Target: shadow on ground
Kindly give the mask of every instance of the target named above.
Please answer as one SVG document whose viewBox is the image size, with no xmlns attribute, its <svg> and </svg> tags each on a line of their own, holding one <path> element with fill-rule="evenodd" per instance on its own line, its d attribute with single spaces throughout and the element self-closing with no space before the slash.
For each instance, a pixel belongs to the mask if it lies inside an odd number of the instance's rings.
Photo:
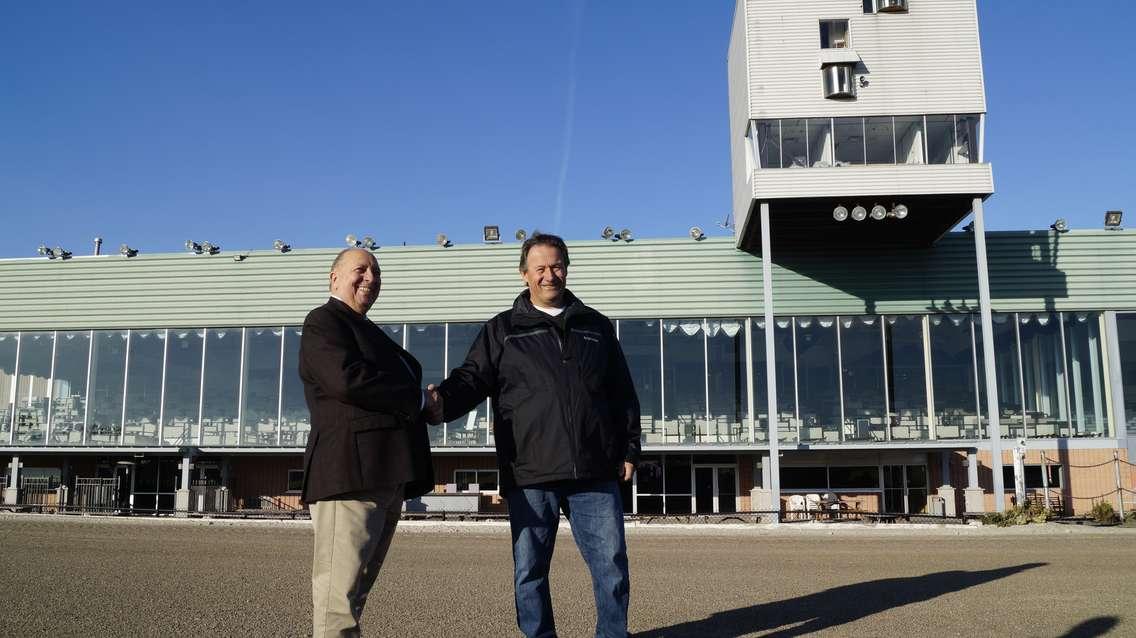
<svg viewBox="0 0 1136 638">
<path fill-rule="evenodd" d="M 1010 576 L 1031 569 L 1044 566 L 1048 563 L 1026 563 L 1021 565 L 981 571 L 945 571 L 913 577 L 884 579 L 846 585 L 799 597 L 716 613 L 708 618 L 655 629 L 636 634 L 637 638 L 690 638 L 712 636 L 719 638 L 732 638 L 784 628 L 768 636 L 793 636 L 804 635 L 856 621 L 890 609 L 924 601 Z M 1067 636 L 1098 636 L 1092 632 L 1110 619 L 1096 618 L 1076 627 Z"/>
<path fill-rule="evenodd" d="M 1062 634 L 1060 638 L 1093 638 L 1108 634 L 1119 622 L 1118 618 L 1111 616 L 1102 616 L 1093 618 L 1085 621 L 1072 628 L 1066 633 Z"/>
</svg>

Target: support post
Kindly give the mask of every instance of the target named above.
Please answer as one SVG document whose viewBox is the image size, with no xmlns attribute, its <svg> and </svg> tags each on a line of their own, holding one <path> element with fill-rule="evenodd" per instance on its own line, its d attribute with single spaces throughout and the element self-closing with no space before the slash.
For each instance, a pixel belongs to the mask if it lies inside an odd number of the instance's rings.
<svg viewBox="0 0 1136 638">
<path fill-rule="evenodd" d="M 951 485 L 950 472 L 950 461 L 953 451 L 949 450 L 942 450 L 940 454 L 941 470 L 941 484 L 937 491 L 939 496 L 943 499 L 944 507 L 944 515 L 957 516 L 956 492 L 955 488 Z"/>
<path fill-rule="evenodd" d="M 975 513 L 985 511 L 984 499 L 983 489 L 979 486 L 978 473 L 977 449 L 967 449 L 967 486 L 964 491 L 964 511 L 968 513 Z"/>
<path fill-rule="evenodd" d="M 1114 465 L 1117 497 L 1118 503 L 1118 513 L 1122 521 L 1125 513 L 1124 491 L 1122 482 L 1119 455 L 1119 451 L 1114 449 Z"/>
<path fill-rule="evenodd" d="M 191 509 L 191 499 L 190 480 L 191 470 L 193 467 L 191 454 L 187 454 L 182 457 L 181 463 L 178 466 L 180 470 L 180 482 L 175 494 L 175 515 L 179 517 L 187 517 Z"/>
<path fill-rule="evenodd" d="M 779 422 L 777 408 L 777 389 L 776 379 L 774 306 L 772 276 L 770 226 L 770 204 L 762 201 L 759 205 L 762 254 L 762 274 L 763 304 L 766 372 L 767 418 L 769 453 L 768 471 L 769 479 L 766 484 L 769 494 L 770 508 L 778 512 L 773 518 L 773 522 L 780 523 L 779 438 Z"/>
<path fill-rule="evenodd" d="M 998 398 L 989 278 L 984 225 L 983 203 L 981 198 L 974 198 L 972 203 L 979 295 L 988 421 L 987 435 L 990 441 L 991 458 L 995 511 L 1000 512 L 1005 510 L 1004 482 L 1002 472 L 1003 466 L 999 403 Z"/>
<path fill-rule="evenodd" d="M 9 471 L 8 484 L 3 493 L 3 504 L 8 505 L 14 505 L 18 504 L 19 482 L 19 470 L 22 465 L 18 456 L 12 456 L 8 467 Z"/>
</svg>

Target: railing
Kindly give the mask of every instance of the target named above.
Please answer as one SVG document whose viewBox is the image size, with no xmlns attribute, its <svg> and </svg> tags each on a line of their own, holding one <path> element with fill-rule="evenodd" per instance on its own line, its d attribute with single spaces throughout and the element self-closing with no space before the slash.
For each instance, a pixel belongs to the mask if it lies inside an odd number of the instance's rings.
<svg viewBox="0 0 1136 638">
<path fill-rule="evenodd" d="M 118 480 L 114 478 L 90 478 L 76 477 L 74 492 L 69 508 L 79 511 L 90 512 L 111 512 L 118 508 Z"/>
<path fill-rule="evenodd" d="M 21 477 L 21 484 L 17 501 L 21 505 L 38 505 L 43 506 L 58 505 L 62 495 L 58 489 L 58 485 L 50 477 Z"/>
</svg>

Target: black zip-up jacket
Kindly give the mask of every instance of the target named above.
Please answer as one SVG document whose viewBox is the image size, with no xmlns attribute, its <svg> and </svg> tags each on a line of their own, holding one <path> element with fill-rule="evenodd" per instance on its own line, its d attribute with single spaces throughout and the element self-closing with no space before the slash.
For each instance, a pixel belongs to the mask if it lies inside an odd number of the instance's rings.
<svg viewBox="0 0 1136 638">
<path fill-rule="evenodd" d="M 565 290 L 566 309 L 555 318 L 533 307 L 527 290 L 517 297 L 512 308 L 489 320 L 475 340 L 464 363 L 440 385 L 446 421 L 455 420 L 491 396 L 494 413 L 494 431 L 502 490 L 554 481 L 576 479 L 617 479 L 625 462 L 637 463 L 640 450 L 640 405 L 611 321 Z"/>
</svg>

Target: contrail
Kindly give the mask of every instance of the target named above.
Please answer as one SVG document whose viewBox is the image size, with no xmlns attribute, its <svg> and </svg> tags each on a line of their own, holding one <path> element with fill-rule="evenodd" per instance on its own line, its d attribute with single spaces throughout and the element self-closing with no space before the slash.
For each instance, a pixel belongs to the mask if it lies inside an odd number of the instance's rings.
<svg viewBox="0 0 1136 638">
<path fill-rule="evenodd" d="M 574 12 L 568 63 L 568 86 L 563 137 L 563 147 L 561 163 L 559 172 L 554 214 L 554 224 L 553 233 L 560 234 L 564 193 L 571 151 L 573 130 L 576 89 L 576 61 L 579 45 L 584 1 L 574 5 Z"/>
</svg>

